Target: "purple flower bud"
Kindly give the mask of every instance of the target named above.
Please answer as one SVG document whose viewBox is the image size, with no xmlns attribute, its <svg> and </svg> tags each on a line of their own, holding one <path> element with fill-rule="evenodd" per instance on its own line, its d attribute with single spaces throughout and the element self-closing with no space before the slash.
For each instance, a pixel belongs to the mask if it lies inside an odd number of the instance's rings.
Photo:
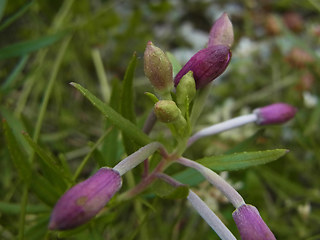
<svg viewBox="0 0 320 240">
<path fill-rule="evenodd" d="M 92 176 L 86 180 L 77 184 L 67 191 L 57 202 L 52 212 L 48 228 L 51 230 L 64 230 L 74 228 L 88 221 L 97 214 L 120 188 L 122 184 L 122 180 L 118 172 L 110 168 L 104 168 L 106 167 L 100 169 Z"/>
<path fill-rule="evenodd" d="M 296 110 L 297 112 L 296 108 L 288 104 L 282 103 L 276 103 L 254 110 L 254 113 L 256 113 L 258 118 L 256 122 L 259 125 L 280 124 L 286 122 L 295 116 Z"/>
<path fill-rule="evenodd" d="M 239 231 L 242 240 L 276 240 L 275 236 L 273 234 L 261 217 L 258 210 L 254 206 L 246 204 L 244 204 L 235 210 L 232 215 Z"/>
<path fill-rule="evenodd" d="M 215 22 L 210 31 L 208 46 L 209 47 L 215 45 L 221 45 L 219 44 L 225 45 L 230 47 L 233 43 L 234 39 L 233 27 L 231 22 L 226 13 L 223 13 L 221 17 Z"/>
<path fill-rule="evenodd" d="M 180 81 L 183 76 L 190 71 L 193 71 L 193 76 L 195 80 L 197 89 L 203 87 L 223 73 L 229 63 L 231 59 L 232 54 L 231 53 L 230 48 L 225 45 L 215 45 L 210 47 L 203 49 L 199 51 L 189 60 L 179 72 L 176 76 L 174 82 L 176 87 Z"/>
</svg>

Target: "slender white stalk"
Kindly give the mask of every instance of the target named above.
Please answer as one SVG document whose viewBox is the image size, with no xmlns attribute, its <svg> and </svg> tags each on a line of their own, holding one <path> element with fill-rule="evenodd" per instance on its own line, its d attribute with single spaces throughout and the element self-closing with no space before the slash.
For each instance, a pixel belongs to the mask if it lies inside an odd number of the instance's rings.
<svg viewBox="0 0 320 240">
<path fill-rule="evenodd" d="M 175 162 L 177 162 L 185 166 L 193 168 L 198 171 L 213 185 L 221 191 L 234 206 L 236 208 L 240 207 L 241 205 L 245 204 L 244 200 L 240 194 L 227 182 L 219 175 L 210 169 L 194 161 L 184 158 L 180 158 Z"/>
<path fill-rule="evenodd" d="M 222 240 L 237 240 L 234 236 L 230 231 L 223 223 L 215 214 L 193 191 L 189 190 L 189 194 L 187 198 L 192 205 L 199 214 L 217 234 Z"/>
<path fill-rule="evenodd" d="M 199 139 L 208 136 L 213 135 L 232 129 L 252 122 L 256 122 L 258 117 L 256 113 L 252 113 L 247 115 L 241 116 L 222 122 L 203 129 L 196 133 L 191 137 L 189 138 L 187 146 L 189 146 Z"/>
<path fill-rule="evenodd" d="M 189 193 L 187 198 L 192 205 L 195 209 L 200 215 L 217 234 L 222 240 L 236 240 L 236 239 L 230 231 L 223 223 L 215 214 L 206 204 L 206 203 L 199 198 L 193 191 L 189 189 Z M 175 187 L 182 186 L 184 185 L 171 177 L 163 173 L 158 173 L 156 177 L 160 178 Z"/>
<path fill-rule="evenodd" d="M 121 176 L 127 172 L 128 171 L 132 169 L 142 162 L 155 152 L 158 149 L 163 145 L 158 142 L 153 142 L 151 143 L 146 145 L 130 155 L 117 164 L 113 169 L 117 171 L 118 171 Z"/>
</svg>

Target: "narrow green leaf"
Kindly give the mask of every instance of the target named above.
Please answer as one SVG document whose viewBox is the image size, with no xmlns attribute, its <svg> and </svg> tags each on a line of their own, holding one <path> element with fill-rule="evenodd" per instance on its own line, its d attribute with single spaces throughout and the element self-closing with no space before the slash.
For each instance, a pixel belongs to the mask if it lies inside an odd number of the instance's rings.
<svg viewBox="0 0 320 240">
<path fill-rule="evenodd" d="M 8 124 L 11 130 L 13 135 L 17 142 L 21 145 L 21 149 L 23 149 L 27 154 L 27 155 L 31 153 L 32 150 L 31 149 L 27 142 L 25 140 L 21 133 L 24 132 L 26 132 L 26 128 L 21 120 L 16 117 L 13 113 L 6 108 L 0 106 L 0 115 L 6 120 L 6 124 Z"/>
<path fill-rule="evenodd" d="M 277 192 L 277 191 L 281 190 L 286 193 L 290 196 L 298 196 L 302 198 L 306 198 L 317 202 L 320 203 L 320 198 L 318 193 L 312 189 L 309 188 L 309 189 L 304 186 L 301 185 L 296 182 L 291 180 L 286 176 L 284 176 L 268 168 L 265 168 L 261 169 L 257 169 L 258 171 L 259 176 L 263 177 L 264 182 L 268 184 L 270 188 Z"/>
<path fill-rule="evenodd" d="M 129 137 L 138 144 L 138 145 L 143 146 L 151 142 L 151 139 L 144 133 L 135 125 L 131 122 L 123 117 L 108 105 L 103 103 L 101 100 L 96 97 L 90 92 L 79 84 L 75 83 L 69 83 L 81 92 L 96 108 L 104 114 L 114 126 L 120 129 Z"/>
<path fill-rule="evenodd" d="M 187 197 L 189 193 L 189 189 L 187 185 L 182 185 L 175 187 L 164 181 L 160 179 L 158 179 L 153 183 L 152 188 L 153 192 L 158 196 L 165 199 L 183 199 Z"/>
<path fill-rule="evenodd" d="M 47 179 L 36 173 L 32 175 L 32 177 L 30 185 L 31 191 L 42 201 L 49 206 L 53 206 L 61 195 L 60 191 L 57 191 Z"/>
<path fill-rule="evenodd" d="M 6 6 L 7 0 L 0 0 L 0 20 L 1 20 Z"/>
<path fill-rule="evenodd" d="M 14 81 L 18 78 L 16 78 L 23 69 L 25 65 L 26 64 L 28 59 L 28 55 L 24 55 L 26 56 L 22 56 L 20 60 L 10 74 L 5 80 L 1 86 L 0 90 L 2 91 L 0 92 L 6 92 L 14 85 Z"/>
<path fill-rule="evenodd" d="M 136 122 L 136 120 L 134 108 L 134 99 L 133 82 L 135 70 L 137 63 L 137 58 L 136 53 L 134 53 L 126 70 L 125 75 L 123 81 L 123 85 L 121 97 L 121 112 L 122 116 L 134 123 Z"/>
<path fill-rule="evenodd" d="M 219 156 L 208 157 L 198 160 L 198 162 L 207 167 L 215 171 L 229 171 L 236 170 L 267 163 L 276 160 L 286 154 L 289 151 L 285 149 L 278 149 L 274 150 L 270 150 L 253 152 L 247 152 L 237 153 Z M 199 183 L 205 179 L 198 171 L 189 168 L 185 170 L 174 175 L 175 179 L 186 184 L 193 186 Z"/>
<path fill-rule="evenodd" d="M 15 43 L 0 49 L 0 60 L 9 58 L 14 57 L 25 55 L 32 52 L 48 46 L 54 43 L 63 37 L 66 33 L 67 32 L 60 32 L 55 34 L 38 38 L 39 39 L 25 41 L 17 43 Z"/>
<path fill-rule="evenodd" d="M 9 126 L 5 120 L 3 120 L 3 125 L 4 133 L 7 145 L 13 162 L 18 172 L 20 178 L 27 183 L 30 183 L 30 187 L 32 191 L 36 194 L 36 196 L 40 199 L 45 203 L 51 206 L 54 205 L 57 199 L 61 195 L 57 191 L 48 180 L 44 178 L 37 173 L 33 172 L 30 164 L 27 160 L 27 155 L 22 151 L 20 146 L 12 132 Z"/>
<path fill-rule="evenodd" d="M 273 150 L 269 150 L 253 152 L 248 152 L 236 153 L 228 155 L 217 156 L 207 157 L 196 161 L 211 169 L 219 171 L 232 170 L 236 170 L 267 163 L 276 160 L 286 154 L 289 151 L 286 149 L 277 149 Z"/>
<path fill-rule="evenodd" d="M 182 171 L 178 173 L 173 176 L 176 180 L 185 184 L 187 184 L 190 186 L 194 186 L 198 184 L 204 180 L 205 179 L 199 172 L 194 169 L 190 168 L 187 169 Z"/>
<path fill-rule="evenodd" d="M 127 68 L 126 72 L 124 76 L 121 95 L 121 105 L 120 107 L 121 111 L 121 115 L 130 121 L 134 124 L 136 124 L 136 117 L 134 111 L 133 81 L 135 69 L 137 64 L 137 58 L 136 53 L 134 53 Z M 122 140 L 127 154 L 129 155 L 134 152 L 138 149 L 137 145 L 122 131 Z"/>
<path fill-rule="evenodd" d="M 31 168 L 30 163 L 26 160 L 28 159 L 26 153 L 22 151 L 22 150 L 13 133 L 6 120 L 3 120 L 3 126 L 4 134 L 9 152 L 10 152 L 11 158 L 18 172 L 20 178 L 25 181 L 28 182 L 31 175 Z"/>
<path fill-rule="evenodd" d="M 65 180 L 67 183 L 72 183 L 71 176 L 66 173 L 63 168 L 57 160 L 55 159 L 41 147 L 31 139 L 31 138 L 27 133 L 23 133 L 24 136 L 28 143 L 39 156 L 40 157 L 41 165 L 44 166 L 44 165 L 49 168 L 50 174 L 52 181 L 58 182 L 60 183 L 59 185 L 63 187 L 63 190 L 65 190 L 66 185 L 62 184 Z M 60 180 L 64 180 L 64 181 L 60 181 Z"/>
<path fill-rule="evenodd" d="M 106 119 L 105 128 L 106 130 L 110 128 L 112 128 L 110 134 L 107 135 L 102 145 L 101 149 L 101 153 L 103 157 L 102 161 L 99 161 L 99 166 L 107 166 L 112 167 L 118 163 L 120 159 L 120 157 L 123 152 L 122 147 L 121 140 L 119 137 L 120 133 L 119 129 L 115 128 L 112 124 L 108 119 Z M 110 107 L 112 107 L 115 111 L 119 112 L 120 110 L 120 99 L 121 95 L 119 94 L 122 90 L 121 85 L 119 79 L 113 79 L 112 84 L 112 88 L 110 100 Z M 94 159 L 99 160 L 99 157 Z M 97 155 L 96 152 L 95 155 Z"/>
<path fill-rule="evenodd" d="M 5 214 L 16 215 L 20 214 L 21 210 L 21 205 L 17 203 L 12 203 L 8 202 L 0 201 L 0 212 Z M 36 205 L 28 205 L 26 211 L 27 213 L 32 214 L 36 214 L 40 213 L 49 212 L 50 210 L 48 207 L 43 205 L 38 204 Z"/>
<path fill-rule="evenodd" d="M 136 53 L 134 53 L 130 62 L 126 70 L 125 76 L 124 77 L 121 98 L 121 108 L 120 106 L 122 116 L 130 121 L 135 124 L 136 123 L 136 119 L 134 109 L 134 97 L 133 84 L 134 74 L 137 62 L 137 60 Z M 123 140 L 124 146 L 128 155 L 134 152 L 138 149 L 137 145 L 133 142 L 129 136 L 127 136 L 122 130 Z"/>
<path fill-rule="evenodd" d="M 30 1 L 25 4 L 19 9 L 11 16 L 4 21 L 1 25 L 0 27 L 0 31 L 7 27 L 13 22 L 23 15 L 31 6 L 35 1 L 33 0 L 31 1 Z M 0 21 L 3 14 L 4 8 L 6 4 L 7 1 L 5 0 L 6 1 L 1 1 L 0 12 Z"/>
</svg>

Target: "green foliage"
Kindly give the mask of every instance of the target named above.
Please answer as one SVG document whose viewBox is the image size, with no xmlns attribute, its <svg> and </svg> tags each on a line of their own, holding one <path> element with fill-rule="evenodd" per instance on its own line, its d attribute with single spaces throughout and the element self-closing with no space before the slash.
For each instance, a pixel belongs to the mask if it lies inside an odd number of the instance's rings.
<svg viewBox="0 0 320 240">
<path fill-rule="evenodd" d="M 267 163 L 278 159 L 287 153 L 288 150 L 284 149 L 276 149 L 274 150 L 270 150 L 254 152 L 246 152 L 236 153 L 218 156 L 214 156 L 206 157 L 196 161 L 213 170 L 218 171 L 230 171 L 242 169 Z M 173 176 L 178 180 L 186 184 L 195 185 L 204 180 L 204 179 L 198 172 L 193 169 L 188 169 Z"/>
<path fill-rule="evenodd" d="M 9 45 L 9 46 L 1 48 L 0 51 L 0 60 L 1 60 L 14 57 L 21 56 L 25 55 L 40 49 L 48 46 L 54 43 L 63 37 L 66 34 L 64 32 L 46 36 L 42 37 L 35 40 L 31 40 L 17 43 Z"/>
<path fill-rule="evenodd" d="M 136 53 L 134 53 L 132 58 L 125 73 L 124 79 L 123 82 L 123 89 L 121 93 L 121 105 L 120 107 L 121 111 L 121 115 L 131 121 L 131 122 L 135 124 L 136 122 L 135 112 L 134 105 L 134 95 L 133 82 L 135 70 L 137 62 L 137 58 Z M 137 146 L 134 141 L 131 140 L 131 137 L 126 135 L 124 131 L 122 131 L 123 133 L 123 140 L 126 151 L 128 155 L 134 152 L 138 149 Z"/>
<path fill-rule="evenodd" d="M 159 179 L 158 179 L 153 183 L 152 188 L 155 194 L 160 197 L 166 199 L 183 199 L 187 197 L 188 195 L 189 189 L 187 185 L 183 185 L 177 186 L 175 187 Z"/>
<path fill-rule="evenodd" d="M 74 87 L 78 89 L 97 109 L 103 113 L 105 117 L 111 121 L 113 125 L 120 129 L 129 137 L 134 141 L 141 146 L 145 145 L 150 142 L 150 138 L 146 135 L 131 122 L 125 118 L 123 117 L 106 104 L 105 104 L 86 89 L 84 88 L 80 85 L 76 83 L 71 83 Z"/>
<path fill-rule="evenodd" d="M 175 75 L 187 60 L 185 55 L 199 51 L 206 43 L 201 41 L 203 33 L 208 33 L 216 13 L 211 9 L 232 9 L 235 4 L 240 7 L 236 15 L 231 14 L 236 39 L 232 49 L 233 57 L 227 72 L 214 82 L 212 88 L 197 94 L 197 100 L 190 104 L 190 119 L 195 131 L 209 125 L 250 111 L 255 108 L 275 102 L 287 102 L 299 108 L 294 120 L 283 126 L 272 126 L 258 129 L 254 124 L 201 140 L 184 152 L 184 156 L 193 159 L 214 170 L 230 172 L 227 180 L 239 187 L 240 194 L 259 209 L 263 218 L 274 232 L 278 239 L 318 239 L 320 218 L 319 201 L 319 123 L 320 116 L 319 91 L 319 55 L 316 50 L 319 44 L 319 3 L 315 1 L 273 1 L 259 4 L 231 1 L 220 2 L 200 1 L 150 1 L 4 1 L 0 2 L 0 113 L 2 120 L 0 135 L 0 230 L 0 239 L 72 239 L 219 239 L 216 235 L 188 204 L 185 199 L 190 186 L 201 198 L 209 203 L 237 237 L 237 231 L 230 214 L 234 209 L 215 193 L 215 189 L 205 187 L 201 174 L 173 163 L 164 171 L 189 186 L 173 187 L 163 182 L 131 201 L 122 201 L 123 194 L 139 183 L 145 173 L 138 168 L 132 177 L 124 176 L 122 191 L 92 221 L 76 229 L 64 232 L 47 231 L 50 213 L 57 200 L 67 188 L 89 176 L 99 167 L 115 165 L 128 154 L 155 139 L 163 143 L 170 153 L 176 143 L 164 125 L 157 123 L 150 137 L 141 130 L 154 102 L 158 101 L 157 96 L 147 93 L 151 101 L 146 99 L 145 92 L 153 91 L 143 73 L 142 58 L 147 41 L 152 41 L 166 51 Z M 313 62 L 301 65 L 289 58 L 290 50 L 297 46 L 312 56 Z M 284 21 L 287 12 L 294 12 L 302 18 L 302 28 L 298 31 L 291 29 Z M 272 35 L 267 25 L 269 15 L 275 15 L 281 24 L 279 33 Z M 159 162 L 160 154 L 151 157 L 149 169 L 151 173 Z M 93 51 L 98 52 L 101 61 L 98 67 Z M 103 82 L 107 82 L 111 95 L 109 100 Z M 185 144 L 181 143 L 181 152 L 185 151 Z M 70 81 L 76 89 L 70 88 Z M 164 198 L 155 197 L 155 193 Z"/>
</svg>

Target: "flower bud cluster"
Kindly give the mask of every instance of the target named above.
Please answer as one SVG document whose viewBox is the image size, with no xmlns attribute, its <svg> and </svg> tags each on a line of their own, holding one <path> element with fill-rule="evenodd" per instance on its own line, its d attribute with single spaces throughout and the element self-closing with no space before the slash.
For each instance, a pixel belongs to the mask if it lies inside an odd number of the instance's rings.
<svg viewBox="0 0 320 240">
<path fill-rule="evenodd" d="M 176 87 L 178 85 L 181 79 L 184 75 L 190 71 L 192 71 L 195 79 L 197 89 L 204 87 L 223 73 L 227 67 L 230 62 L 232 56 L 230 48 L 233 43 L 234 39 L 233 29 L 232 24 L 225 12 L 215 23 L 211 29 L 209 37 L 208 47 L 199 51 L 189 60 L 175 77 L 174 82 Z"/>
<path fill-rule="evenodd" d="M 185 118 L 190 105 L 196 93 L 196 89 L 203 88 L 213 80 L 223 73 L 227 67 L 231 59 L 232 54 L 230 48 L 234 40 L 232 23 L 225 12 L 215 23 L 210 31 L 208 47 L 197 52 L 182 68 L 178 73 L 173 80 L 172 70 L 172 66 L 165 53 L 159 48 L 153 45 L 152 42 L 148 42 L 147 46 L 144 53 L 144 68 L 145 74 L 148 78 L 156 91 L 162 99 L 155 105 L 154 110 L 157 117 L 161 122 L 170 123 L 180 120 L 179 124 L 176 124 L 177 132 L 186 133 L 180 129 L 187 128 L 186 118 L 183 122 L 182 118 Z M 171 91 L 174 85 L 176 88 L 175 103 L 171 98 Z"/>
<path fill-rule="evenodd" d="M 225 12 L 216 22 L 211 29 L 207 48 L 200 50 L 187 62 L 173 80 L 172 66 L 165 53 L 159 48 L 148 42 L 144 55 L 144 70 L 159 97 L 154 96 L 154 113 L 159 121 L 167 124 L 176 136 L 178 141 L 181 139 L 186 140 L 184 147 L 189 146 L 199 138 L 219 133 L 245 124 L 254 122 L 259 125 L 280 124 L 289 120 L 295 116 L 296 109 L 290 105 L 283 103 L 277 103 L 256 109 L 251 114 L 228 120 L 201 130 L 190 138 L 189 107 L 196 95 L 196 90 L 204 87 L 224 72 L 230 62 L 232 54 L 230 48 L 234 40 L 232 24 Z M 255 207 L 245 203 L 241 195 L 227 182 L 216 173 L 197 162 L 182 157 L 181 153 L 174 152 L 171 157 L 176 159 L 169 159 L 168 155 L 158 141 L 146 145 L 117 164 L 113 169 L 105 167 L 98 170 L 94 175 L 70 188 L 58 201 L 53 209 L 49 224 L 49 230 L 62 230 L 71 229 L 87 222 L 99 212 L 122 186 L 122 175 L 142 162 L 160 148 L 165 152 L 163 161 L 174 161 L 188 167 L 194 168 L 199 172 L 213 185 L 223 193 L 236 209 L 232 215 L 240 233 L 242 240 L 275 240 L 275 237 L 263 220 Z M 187 198 L 199 213 L 218 234 L 223 239 L 235 240 L 235 238 L 219 219 L 191 190 Z M 167 178 L 172 184 L 176 180 Z M 145 183 L 141 186 L 146 186 L 150 183 Z M 173 87 L 177 87 L 172 94 Z M 144 179 L 151 179 L 150 175 Z M 159 169 L 158 176 L 162 173 Z"/>
</svg>

